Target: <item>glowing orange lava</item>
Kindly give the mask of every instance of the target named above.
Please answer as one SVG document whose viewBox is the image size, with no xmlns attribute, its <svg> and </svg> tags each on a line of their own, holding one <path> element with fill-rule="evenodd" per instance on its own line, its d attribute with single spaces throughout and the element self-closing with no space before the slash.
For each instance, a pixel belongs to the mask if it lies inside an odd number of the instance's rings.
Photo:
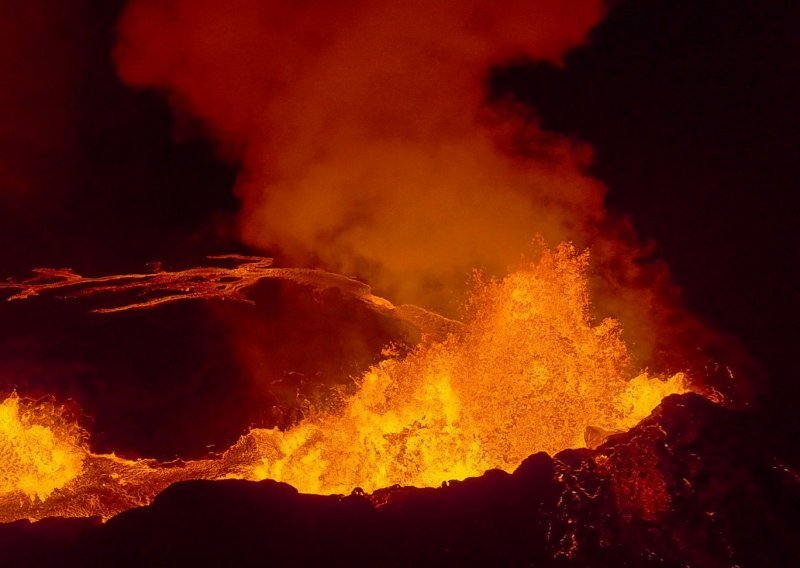
<svg viewBox="0 0 800 568">
<path fill-rule="evenodd" d="M 290 430 L 253 429 L 220 456 L 168 465 L 145 460 L 134 461 L 91 453 L 75 425 L 13 396 L 0 405 L 0 521 L 51 516 L 111 515 L 148 502 L 171 482 L 188 479 L 273 479 L 290 483 L 304 493 L 348 493 L 358 486 L 367 491 L 393 485 L 438 486 L 444 481 L 478 475 L 493 467 L 511 471 L 536 451 L 553 452 L 600 442 L 604 433 L 628 429 L 647 416 L 665 395 L 687 390 L 684 374 L 658 378 L 634 372 L 618 321 L 592 319 L 587 281 L 588 254 L 563 244 L 499 280 L 477 280 L 463 326 L 410 306 L 397 308 L 370 293 L 365 285 L 347 284 L 348 288 L 369 304 L 435 331 L 405 358 L 390 357 L 368 370 L 361 379 L 359 390 L 336 408 L 314 412 Z M 155 278 L 164 293 L 176 279 L 183 282 L 186 297 L 226 297 L 231 285 L 240 293 L 247 287 L 235 271 L 251 271 L 249 283 L 276 273 L 318 286 L 335 281 L 344 286 L 351 280 L 320 272 L 271 269 L 268 263 L 254 267 L 245 263 L 230 269 L 216 268 L 214 285 L 182 280 L 185 273 L 161 273 Z M 99 282 L 105 292 L 111 284 L 138 282 L 147 275 L 108 277 Z M 34 294 L 41 281 L 9 285 Z M 92 292 L 78 276 L 61 284 Z M 146 300 L 118 308 L 145 308 Z"/>
</svg>

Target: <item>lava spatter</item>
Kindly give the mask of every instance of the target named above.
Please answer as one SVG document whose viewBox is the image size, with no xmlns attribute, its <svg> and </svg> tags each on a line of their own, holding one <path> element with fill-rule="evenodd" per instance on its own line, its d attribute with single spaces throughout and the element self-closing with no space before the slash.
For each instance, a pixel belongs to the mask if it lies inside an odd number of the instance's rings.
<svg viewBox="0 0 800 568">
<path fill-rule="evenodd" d="M 417 308 L 395 305 L 372 294 L 366 285 L 321 271 L 272 268 L 268 260 L 236 257 L 233 268 L 199 268 L 176 272 L 84 278 L 67 271 L 41 271 L 35 280 L 3 285 L 18 290 L 11 300 L 49 292 L 82 297 L 136 293 L 136 299 L 102 309 L 101 313 L 154 308 L 166 302 L 206 299 L 250 300 L 245 291 L 262 278 L 285 278 L 315 287 L 335 286 L 383 312 L 419 325 L 425 339 L 405 357 L 391 356 L 370 368 L 360 379 L 358 390 L 334 409 L 316 409 L 288 430 L 253 428 L 223 453 L 200 460 L 165 464 L 150 460 L 128 460 L 94 453 L 56 414 L 34 413 L 37 404 L 10 397 L 2 407 L 30 409 L 3 414 L 2 447 L 18 454 L 31 438 L 53 474 L 42 482 L 46 490 L 28 490 L 22 481 L 41 469 L 41 463 L 22 460 L 0 483 L 0 520 L 54 516 L 109 516 L 149 501 L 172 482 L 190 479 L 272 479 L 289 483 L 303 492 L 325 494 L 348 493 L 357 487 L 369 492 L 395 484 L 428 487 L 477 475 L 494 468 L 512 471 L 530 454 L 585 446 L 586 428 L 610 432 L 628 429 L 646 416 L 667 394 L 686 391 L 686 378 L 681 373 L 665 378 L 635 372 L 618 321 L 592 319 L 587 278 L 588 254 L 566 244 L 523 263 L 503 279 L 477 280 L 462 324 Z"/>
</svg>

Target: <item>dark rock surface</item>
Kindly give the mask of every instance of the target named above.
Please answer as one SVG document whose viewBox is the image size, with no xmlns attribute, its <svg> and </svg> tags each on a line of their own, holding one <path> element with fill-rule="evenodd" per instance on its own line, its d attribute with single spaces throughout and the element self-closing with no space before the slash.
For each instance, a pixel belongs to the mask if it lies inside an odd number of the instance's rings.
<svg viewBox="0 0 800 568">
<path fill-rule="evenodd" d="M 274 482 L 202 481 L 180 483 L 167 488 L 150 506 L 124 512 L 104 524 L 92 519 L 49 519 L 36 523 L 18 522 L 0 526 L 0 548 L 4 566 L 138 566 L 341 565 L 626 566 L 800 566 L 800 547 L 797 514 L 800 509 L 800 483 L 791 443 L 782 444 L 770 433 L 761 431 L 749 416 L 722 408 L 692 394 L 668 397 L 651 417 L 629 432 L 615 436 L 596 450 L 570 450 L 555 455 L 533 454 L 512 474 L 496 471 L 434 489 L 390 488 L 366 496 L 357 490 L 347 497 L 302 495 L 288 485 Z"/>
</svg>

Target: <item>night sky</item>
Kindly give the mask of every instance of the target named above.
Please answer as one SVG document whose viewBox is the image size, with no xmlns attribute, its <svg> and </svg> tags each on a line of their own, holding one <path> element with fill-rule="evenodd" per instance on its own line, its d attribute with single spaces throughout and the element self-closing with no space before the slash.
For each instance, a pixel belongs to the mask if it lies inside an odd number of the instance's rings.
<svg viewBox="0 0 800 568">
<path fill-rule="evenodd" d="M 597 151 L 592 173 L 610 187 L 607 202 L 614 213 L 629 215 L 643 238 L 656 240 L 656 254 L 667 261 L 690 309 L 712 325 L 738 337 L 766 369 L 774 388 L 762 410 L 778 423 L 798 425 L 797 354 L 800 349 L 798 332 L 798 240 L 795 232 L 797 165 L 800 161 L 800 10 L 795 2 L 772 0 L 631 0 L 619 2 L 591 35 L 589 44 L 570 53 L 563 68 L 521 61 L 495 71 L 487 81 L 490 96 L 510 95 L 535 107 L 545 127 L 589 142 Z M 34 266 L 68 266 L 90 273 L 141 268 L 144 263 L 161 259 L 170 264 L 188 264 L 212 253 L 241 251 L 228 226 L 238 207 L 232 191 L 237 167 L 219 158 L 197 124 L 187 117 L 176 117 L 159 93 L 135 91 L 118 82 L 110 56 L 115 39 L 115 23 L 125 3 L 117 0 L 76 2 L 67 10 L 59 1 L 30 2 L 4 1 L 0 18 L 4 39 L 0 70 L 3 131 L 0 135 L 0 183 L 13 189 L 0 192 L 0 264 L 3 276 L 23 276 Z"/>
</svg>

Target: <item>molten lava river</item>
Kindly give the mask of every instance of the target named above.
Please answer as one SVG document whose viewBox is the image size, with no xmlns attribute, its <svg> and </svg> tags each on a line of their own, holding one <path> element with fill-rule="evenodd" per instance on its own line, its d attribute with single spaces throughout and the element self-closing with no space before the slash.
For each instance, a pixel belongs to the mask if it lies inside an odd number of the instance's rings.
<svg viewBox="0 0 800 568">
<path fill-rule="evenodd" d="M 85 278 L 70 271 L 41 269 L 32 280 L 0 284 L 14 292 L 11 301 L 51 292 L 70 297 L 121 292 L 136 294 L 137 302 L 97 311 L 145 309 L 161 303 L 197 299 L 224 299 L 247 302 L 246 289 L 263 278 L 290 279 L 313 287 L 342 289 L 375 310 L 408 321 L 422 330 L 422 341 L 402 358 L 387 348 L 385 358 L 360 377 L 358 390 L 330 409 L 316 409 L 288 430 L 253 428 L 227 450 L 200 460 L 160 463 L 154 460 L 132 460 L 91 452 L 87 435 L 54 401 L 30 401 L 10 393 L 0 404 L 0 521 L 51 516 L 110 516 L 148 502 L 175 481 L 195 479 L 272 479 L 289 483 L 304 493 L 347 494 L 359 487 L 367 492 L 394 485 L 434 487 L 448 480 L 468 478 L 496 467 L 510 472 L 532 453 L 595 445 L 610 433 L 629 429 L 649 414 L 666 395 L 687 390 L 685 375 L 652 376 L 634 369 L 617 320 L 594 321 L 590 313 L 587 253 L 563 244 L 500 279 L 477 278 L 461 324 L 413 306 L 396 306 L 370 293 L 369 287 L 344 277 L 315 270 L 273 268 L 269 259 L 233 256 L 234 267 Z"/>
</svg>

